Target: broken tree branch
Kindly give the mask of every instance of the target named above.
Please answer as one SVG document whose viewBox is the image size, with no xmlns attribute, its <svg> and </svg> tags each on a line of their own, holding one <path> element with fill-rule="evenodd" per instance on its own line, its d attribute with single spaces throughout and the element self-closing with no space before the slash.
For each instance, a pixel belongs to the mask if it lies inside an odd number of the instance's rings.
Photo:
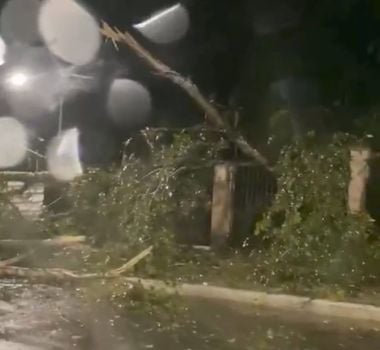
<svg viewBox="0 0 380 350">
<path fill-rule="evenodd" d="M 59 282 L 80 280 L 109 279 L 118 278 L 123 274 L 132 270 L 135 266 L 152 252 L 154 246 L 150 246 L 124 264 L 120 267 L 105 273 L 77 273 L 70 270 L 58 268 L 31 268 L 11 266 L 6 263 L 11 260 L 0 262 L 0 278 L 12 278 L 27 279 L 41 281 L 50 281 Z M 15 257 L 13 262 L 17 262 L 17 257 Z"/>
<path fill-rule="evenodd" d="M 126 263 L 120 267 L 109 272 L 108 274 L 113 276 L 117 276 L 122 274 L 133 269 L 135 265 L 146 257 L 152 252 L 154 246 L 150 246 L 137 255 L 131 259 Z"/>
<path fill-rule="evenodd" d="M 0 268 L 12 265 L 17 263 L 23 260 L 30 255 L 27 253 L 25 254 L 17 255 L 17 256 L 12 258 L 0 261 Z"/>
<path fill-rule="evenodd" d="M 118 43 L 124 43 L 132 50 L 156 73 L 171 81 L 185 91 L 204 112 L 207 119 L 212 125 L 223 130 L 227 138 L 237 146 L 243 154 L 255 160 L 270 170 L 268 160 L 256 149 L 251 146 L 242 135 L 232 128 L 210 101 L 208 101 L 193 82 L 189 79 L 184 77 L 156 58 L 140 44 L 136 40 L 131 34 L 126 31 L 123 34 L 118 28 L 111 28 L 107 23 L 103 21 L 103 25 L 100 32 L 108 39 L 112 41 L 115 45 Z"/>
<path fill-rule="evenodd" d="M 38 240 L 14 240 L 12 239 L 0 240 L 0 246 L 9 247 L 37 247 L 35 246 L 44 247 L 52 247 L 59 248 L 68 247 L 76 245 L 85 243 L 87 237 L 83 236 L 60 236 L 52 239 Z"/>
<path fill-rule="evenodd" d="M 50 181 L 53 182 L 54 180 L 50 173 L 44 171 L 40 172 L 8 171 L 2 171 L 0 174 L 1 179 L 5 181 L 21 181 L 31 183 L 39 182 L 43 182 L 45 183 Z"/>
<path fill-rule="evenodd" d="M 52 281 L 50 280 L 59 281 L 63 281 L 81 279 L 90 279 L 105 278 L 105 275 L 95 274 L 78 274 L 66 269 L 48 268 L 31 268 L 12 266 L 0 266 L 0 278 L 14 278 L 35 280 L 42 281 Z"/>
</svg>

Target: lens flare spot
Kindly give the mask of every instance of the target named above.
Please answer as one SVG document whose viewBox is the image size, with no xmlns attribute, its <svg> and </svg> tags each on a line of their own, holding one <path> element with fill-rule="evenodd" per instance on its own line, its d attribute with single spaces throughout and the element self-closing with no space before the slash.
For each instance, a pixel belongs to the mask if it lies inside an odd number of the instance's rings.
<svg viewBox="0 0 380 350">
<path fill-rule="evenodd" d="M 83 7 L 73 0 L 45 0 L 42 5 L 39 13 L 38 24 L 40 33 L 46 45 L 52 53 L 67 62 L 76 65 L 84 65 L 90 63 L 95 59 L 101 44 L 101 37 L 98 24 L 94 17 Z"/>
<path fill-rule="evenodd" d="M 18 48 L 10 47 L 7 56 L 7 65 L 8 71 L 3 82 L 5 96 L 13 114 L 24 120 L 35 120 L 44 117 L 56 111 L 62 98 L 65 94 L 68 78 L 61 73 L 61 68 L 56 61 L 47 48 L 36 47 L 30 48 Z"/>
<path fill-rule="evenodd" d="M 186 34 L 190 25 L 190 21 L 188 11 L 182 4 L 176 4 L 157 13 L 140 23 L 134 25 L 134 28 L 137 29 L 140 33 L 153 42 L 159 44 L 168 44 L 182 39 Z"/>
<path fill-rule="evenodd" d="M 61 134 L 53 138 L 49 144 L 47 151 L 47 162 L 48 170 L 54 178 L 58 180 L 58 181 L 67 182 L 71 181 L 83 174 L 83 169 L 80 161 L 79 152 L 79 133 L 78 129 L 75 128 L 66 130 Z"/>
<path fill-rule="evenodd" d="M 133 80 L 127 79 L 115 79 L 111 85 L 108 97 L 107 106 L 108 111 L 113 121 L 119 125 L 129 127 L 144 124 L 148 119 L 152 106 L 151 96 L 148 90 L 141 84 Z"/>
<path fill-rule="evenodd" d="M 14 72 L 8 77 L 7 82 L 11 87 L 18 88 L 22 87 L 26 85 L 28 81 L 28 75 L 22 72 Z"/>
<path fill-rule="evenodd" d="M 12 117 L 0 117 L 0 168 L 8 168 L 13 167 L 20 164 L 24 159 L 26 155 L 27 151 L 28 143 L 28 134 L 26 128 L 18 121 Z"/>
</svg>

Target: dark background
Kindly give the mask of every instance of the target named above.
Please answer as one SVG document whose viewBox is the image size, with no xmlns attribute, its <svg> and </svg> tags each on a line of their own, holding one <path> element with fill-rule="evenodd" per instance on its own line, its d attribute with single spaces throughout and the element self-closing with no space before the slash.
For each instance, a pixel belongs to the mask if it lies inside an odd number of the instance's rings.
<svg viewBox="0 0 380 350">
<path fill-rule="evenodd" d="M 183 74 L 192 78 L 205 94 L 228 108 L 241 110 L 240 126 L 254 143 L 264 142 L 268 121 L 272 113 L 281 108 L 288 108 L 297 116 L 299 124 L 311 125 L 329 130 L 355 131 L 357 120 L 366 116 L 377 106 L 380 88 L 380 3 L 375 0 L 338 0 L 332 1 L 294 0 L 191 0 L 182 2 L 190 12 L 191 26 L 187 36 L 179 42 L 171 45 L 154 45 L 135 34 L 155 55 Z M 201 121 L 202 116 L 187 97 L 176 87 L 151 74 L 135 55 L 124 48 L 117 56 L 118 63 L 127 62 L 132 77 L 144 83 L 151 91 L 154 101 L 154 109 L 150 125 L 162 124 L 174 126 L 184 126 Z M 131 30 L 131 25 L 173 2 L 161 0 L 134 0 L 128 1 L 113 0 L 91 2 L 91 6 L 100 17 L 122 28 Z M 322 117 L 311 112 L 316 106 L 321 110 L 329 110 Z M 279 82 L 285 91 L 285 96 L 275 92 L 274 88 Z M 112 56 L 113 49 L 110 44 L 106 50 Z"/>
<path fill-rule="evenodd" d="M 285 107 L 294 114 L 294 132 L 303 132 L 306 127 L 317 128 L 327 131 L 357 131 L 357 121 L 368 116 L 377 108 L 380 86 L 380 3 L 375 0 L 195 0 L 181 2 L 189 11 L 191 22 L 190 30 L 184 40 L 168 45 L 155 45 L 133 31 L 132 25 L 148 17 L 153 13 L 175 3 L 167 0 L 92 0 L 85 3 L 98 17 L 120 28 L 129 30 L 156 56 L 187 77 L 191 77 L 206 95 L 228 109 L 238 109 L 241 115 L 239 126 L 251 142 L 258 145 L 265 144 L 268 133 L 268 124 L 273 113 Z M 118 158 L 121 142 L 143 126 L 188 126 L 202 121 L 202 115 L 189 98 L 177 87 L 150 72 L 134 53 L 122 46 L 117 53 L 111 43 L 105 43 L 102 49 L 97 63 L 88 69 L 96 73 L 99 82 L 95 90 L 81 95 L 65 105 L 64 116 L 64 127 L 77 126 L 81 129 L 82 154 L 83 160 L 88 163 L 105 163 Z M 138 80 L 150 90 L 153 101 L 152 115 L 146 124 L 124 129 L 113 124 L 107 116 L 105 102 L 107 89 L 113 78 L 124 76 Z M 49 139 L 56 131 L 56 124 L 43 123 L 36 128 L 41 136 Z"/>
</svg>

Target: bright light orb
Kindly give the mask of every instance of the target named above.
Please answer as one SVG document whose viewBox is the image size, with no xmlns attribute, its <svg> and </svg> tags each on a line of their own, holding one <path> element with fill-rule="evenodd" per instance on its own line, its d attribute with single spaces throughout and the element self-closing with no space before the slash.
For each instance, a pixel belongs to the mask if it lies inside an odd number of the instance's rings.
<svg viewBox="0 0 380 350">
<path fill-rule="evenodd" d="M 113 121 L 120 126 L 125 127 L 133 127 L 137 125 L 143 125 L 147 120 L 149 118 L 152 107 L 152 101 L 150 93 L 143 85 L 136 81 L 128 79 L 115 79 L 110 86 L 107 102 L 107 109 Z"/>
<path fill-rule="evenodd" d="M 80 161 L 79 152 L 79 129 L 74 128 L 63 131 L 60 135 L 54 137 L 49 143 L 47 151 L 47 164 L 50 174 L 57 180 L 63 182 L 69 182 L 73 180 L 77 177 L 83 174 L 83 169 Z"/>
<path fill-rule="evenodd" d="M 8 77 L 7 82 L 11 87 L 17 88 L 21 88 L 25 86 L 29 80 L 27 75 L 25 73 L 19 72 L 15 72 Z"/>
<path fill-rule="evenodd" d="M 3 83 L 4 87 L 5 96 L 11 110 L 12 114 L 25 120 L 34 120 L 50 114 L 56 111 L 62 99 L 66 97 L 66 92 L 69 88 L 68 83 L 69 77 L 63 76 L 61 67 L 55 58 L 46 47 L 17 47 L 15 46 L 10 48 L 6 59 L 7 69 Z"/>
<path fill-rule="evenodd" d="M 190 24 L 190 19 L 188 11 L 182 4 L 176 4 L 153 15 L 145 21 L 134 25 L 134 28 L 138 30 L 141 34 L 156 44 L 169 44 L 177 41 L 183 38 L 189 30 Z"/>
<path fill-rule="evenodd" d="M 100 48 L 102 41 L 98 22 L 89 12 L 76 1 L 70 0 L 44 0 L 40 8 L 38 20 L 38 25 L 39 31 L 46 45 L 53 54 L 68 63 L 79 66 L 91 63 L 96 57 Z"/>
<path fill-rule="evenodd" d="M 28 142 L 28 133 L 26 129 L 19 121 L 12 117 L 0 117 L 0 169 L 10 168 L 22 163 L 25 157 L 27 152 Z"/>
</svg>

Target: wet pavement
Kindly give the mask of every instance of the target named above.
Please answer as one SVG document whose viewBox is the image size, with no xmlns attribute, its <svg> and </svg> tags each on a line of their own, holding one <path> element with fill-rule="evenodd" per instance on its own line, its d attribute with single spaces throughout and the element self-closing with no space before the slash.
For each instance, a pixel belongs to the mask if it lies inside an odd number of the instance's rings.
<svg viewBox="0 0 380 350">
<path fill-rule="evenodd" d="M 158 318 L 145 310 L 125 311 L 118 313 L 107 305 L 99 302 L 89 307 L 80 297 L 79 293 L 53 287 L 17 284 L 4 281 L 0 286 L 0 350 L 129 350 L 157 349 L 162 350 L 342 350 L 380 350 L 380 332 L 375 329 L 360 330 L 348 324 L 320 319 L 302 318 L 298 315 L 277 315 L 240 305 L 224 304 L 193 300 L 186 303 L 180 313 L 175 315 L 169 312 L 164 318 Z"/>
</svg>

